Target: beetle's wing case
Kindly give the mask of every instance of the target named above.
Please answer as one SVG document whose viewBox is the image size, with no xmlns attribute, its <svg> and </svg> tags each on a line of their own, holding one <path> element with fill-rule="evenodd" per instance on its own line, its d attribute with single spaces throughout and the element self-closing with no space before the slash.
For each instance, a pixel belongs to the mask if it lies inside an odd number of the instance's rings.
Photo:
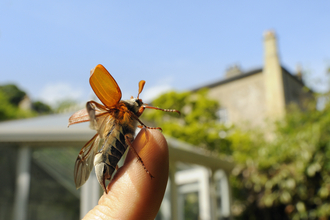
<svg viewBox="0 0 330 220">
<path fill-rule="evenodd" d="M 117 104 L 121 99 L 122 94 L 120 89 L 117 83 L 113 77 L 111 75 L 105 68 L 105 67 L 100 64 L 99 63 L 91 72 L 91 74 L 89 82 L 95 94 L 106 107 L 110 108 Z"/>
</svg>

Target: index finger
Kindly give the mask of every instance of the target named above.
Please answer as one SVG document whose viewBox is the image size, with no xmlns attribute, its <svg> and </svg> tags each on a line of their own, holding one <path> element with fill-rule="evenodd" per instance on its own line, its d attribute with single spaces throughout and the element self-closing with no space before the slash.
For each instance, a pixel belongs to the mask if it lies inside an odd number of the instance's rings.
<svg viewBox="0 0 330 220">
<path fill-rule="evenodd" d="M 93 219 L 97 218 L 104 219 L 154 219 L 158 211 L 164 195 L 167 183 L 169 166 L 168 149 L 166 141 L 161 132 L 157 130 L 141 129 L 134 142 L 133 141 L 133 146 L 143 161 L 146 167 L 155 178 L 151 179 L 144 169 L 141 163 L 137 161 L 136 155 L 130 150 L 123 166 L 118 171 L 110 183 L 107 188 L 109 190 L 108 194 L 104 194 L 99 201 L 98 205 L 86 215 L 84 219 Z"/>
</svg>

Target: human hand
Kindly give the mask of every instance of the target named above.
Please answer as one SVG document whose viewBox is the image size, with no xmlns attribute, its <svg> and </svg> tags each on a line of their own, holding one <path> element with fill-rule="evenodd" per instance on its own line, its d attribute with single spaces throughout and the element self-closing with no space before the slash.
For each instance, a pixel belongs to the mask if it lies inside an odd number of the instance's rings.
<svg viewBox="0 0 330 220">
<path fill-rule="evenodd" d="M 130 149 L 124 164 L 118 171 L 109 184 L 107 188 L 109 194 L 103 194 L 99 201 L 98 205 L 88 212 L 84 219 L 85 220 L 96 219 L 119 219 L 123 220 L 128 219 L 141 219 L 146 220 L 155 218 L 157 214 L 164 195 L 167 183 L 169 168 L 169 160 L 167 143 L 161 132 L 157 130 L 145 129 L 141 129 L 134 142 L 133 141 L 133 146 L 141 157 L 146 167 L 155 178 L 151 179 L 144 169 L 141 163 L 137 161 L 136 155 Z"/>
</svg>

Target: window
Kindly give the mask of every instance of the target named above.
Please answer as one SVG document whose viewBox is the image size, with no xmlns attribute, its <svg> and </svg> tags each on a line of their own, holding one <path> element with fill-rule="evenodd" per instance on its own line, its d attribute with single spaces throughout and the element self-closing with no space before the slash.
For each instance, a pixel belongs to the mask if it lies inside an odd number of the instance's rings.
<svg viewBox="0 0 330 220">
<path fill-rule="evenodd" d="M 229 117 L 228 112 L 226 108 L 221 108 L 218 110 L 218 114 L 220 123 L 228 123 L 229 121 Z"/>
</svg>

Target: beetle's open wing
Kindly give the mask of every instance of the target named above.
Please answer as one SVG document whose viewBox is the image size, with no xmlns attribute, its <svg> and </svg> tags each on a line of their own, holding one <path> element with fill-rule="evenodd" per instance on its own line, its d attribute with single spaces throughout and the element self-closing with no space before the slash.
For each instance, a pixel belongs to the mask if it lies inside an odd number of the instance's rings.
<svg viewBox="0 0 330 220">
<path fill-rule="evenodd" d="M 81 187 L 87 180 L 89 177 L 94 165 L 94 157 L 99 148 L 101 139 L 99 137 L 97 133 L 91 140 L 89 140 L 81 150 L 76 160 L 74 170 L 74 178 L 75 184 L 77 189 Z"/>
<path fill-rule="evenodd" d="M 107 111 L 103 113 L 100 113 L 99 105 L 98 107 L 97 105 L 98 103 L 91 101 L 86 103 L 86 109 L 90 119 L 90 128 L 96 130 L 101 138 L 103 139 L 108 136 L 111 132 L 115 125 L 115 122 L 113 117 L 111 113 L 113 111 Z"/>
<path fill-rule="evenodd" d="M 117 104 L 121 99 L 122 94 L 120 89 L 118 85 L 115 80 L 105 68 L 105 67 L 100 64 L 99 63 L 91 72 L 91 74 L 89 82 L 95 94 L 106 107 L 110 108 Z"/>
<path fill-rule="evenodd" d="M 74 177 L 75 183 L 77 188 L 81 187 L 88 179 L 92 169 L 94 165 L 94 159 L 95 155 L 99 150 L 103 141 L 113 128 L 115 124 L 112 115 L 108 111 L 104 109 L 105 107 L 98 103 L 93 101 L 89 101 L 91 102 L 87 102 L 85 111 L 81 110 L 77 112 L 77 115 L 83 115 L 79 118 L 81 121 L 75 123 L 78 123 L 85 119 L 90 120 L 90 127 L 96 130 L 97 134 L 89 141 L 85 145 L 81 150 L 76 160 L 74 171 Z"/>
<path fill-rule="evenodd" d="M 85 107 L 84 109 L 82 109 L 74 113 L 69 119 L 68 127 L 73 124 L 82 123 L 80 122 L 85 122 L 89 121 L 89 116 Z"/>
<path fill-rule="evenodd" d="M 90 141 L 89 140 L 81 150 L 76 160 L 74 171 L 74 178 L 77 189 L 84 184 L 87 180 L 94 165 L 94 159 L 95 155 L 98 151 L 104 141 L 109 135 L 113 129 L 115 125 L 114 120 L 110 112 L 100 109 L 101 105 L 93 101 L 91 101 L 86 103 L 86 111 L 88 115 L 88 120 L 90 120 L 90 127 L 98 132 Z"/>
<path fill-rule="evenodd" d="M 88 113 L 86 108 L 84 108 L 74 113 L 69 119 L 68 127 L 69 125 L 80 123 L 90 121 L 90 117 Z M 89 101 L 94 104 L 95 113 L 94 113 L 96 117 L 97 117 L 106 113 L 108 113 L 107 112 L 106 108 L 102 105 L 94 101 Z"/>
</svg>

